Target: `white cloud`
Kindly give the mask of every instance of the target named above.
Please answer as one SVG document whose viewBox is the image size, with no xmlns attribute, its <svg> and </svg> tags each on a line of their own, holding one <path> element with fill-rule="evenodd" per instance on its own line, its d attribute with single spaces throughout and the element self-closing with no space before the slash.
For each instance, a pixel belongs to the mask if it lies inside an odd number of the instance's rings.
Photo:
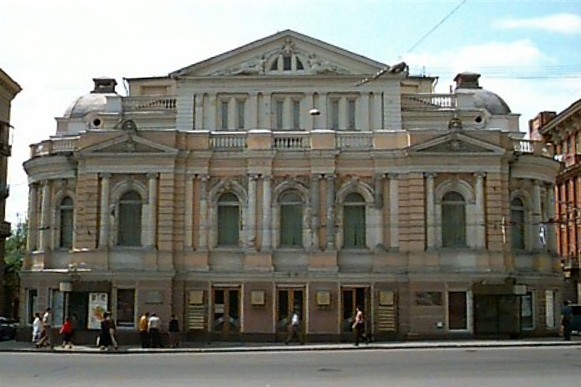
<svg viewBox="0 0 581 387">
<path fill-rule="evenodd" d="M 454 50 L 424 54 L 409 54 L 405 59 L 413 73 L 423 72 L 427 75 L 439 76 L 437 92 L 447 93 L 453 84 L 453 78 L 457 73 L 467 71 L 481 73 L 480 86 L 496 93 L 505 100 L 513 113 L 521 114 L 520 125 L 521 131 L 528 131 L 528 121 L 542 111 L 550 110 L 560 112 L 581 96 L 581 91 L 577 83 L 565 78 L 554 77 L 547 69 L 553 68 L 556 61 L 542 52 L 529 39 L 505 43 L 495 42 L 463 47 Z"/>
<path fill-rule="evenodd" d="M 534 29 L 548 32 L 572 35 L 581 34 L 581 17 L 577 15 L 564 13 L 560 14 L 550 15 L 544 17 L 524 19 L 504 19 L 497 22 L 496 26 L 501 29 Z"/>
</svg>

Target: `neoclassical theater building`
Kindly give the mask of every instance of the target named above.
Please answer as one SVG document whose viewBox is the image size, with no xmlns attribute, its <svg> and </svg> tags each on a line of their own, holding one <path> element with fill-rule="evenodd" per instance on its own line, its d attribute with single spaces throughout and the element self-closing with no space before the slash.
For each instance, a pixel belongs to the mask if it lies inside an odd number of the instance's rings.
<svg viewBox="0 0 581 387">
<path fill-rule="evenodd" d="M 115 79 L 95 78 L 93 91 L 75 100 L 57 121 L 55 135 L 30 147 L 30 158 L 24 166 L 29 178 L 29 244 L 22 277 L 22 316 L 29 322 L 33 313 L 52 305 L 57 323 L 66 315 L 72 316 L 79 330 L 96 329 L 102 311 L 110 310 L 121 329 L 134 336 L 139 314 L 156 312 L 165 323 L 175 313 L 189 339 L 277 341 L 285 337 L 289 315 L 297 309 L 307 340 L 346 340 L 351 336 L 350 327 L 356 305 L 365 309 L 367 327 L 377 340 L 438 337 L 442 338 L 555 334 L 563 281 L 555 254 L 553 184 L 560 165 L 543 143 L 523 139 L 518 127 L 519 118 L 499 96 L 481 87 L 478 73 L 459 73 L 449 94 L 435 94 L 436 77 L 410 74 L 405 63 L 389 66 L 288 29 L 166 75 L 126 79 L 128 96 L 117 94 Z"/>
</svg>

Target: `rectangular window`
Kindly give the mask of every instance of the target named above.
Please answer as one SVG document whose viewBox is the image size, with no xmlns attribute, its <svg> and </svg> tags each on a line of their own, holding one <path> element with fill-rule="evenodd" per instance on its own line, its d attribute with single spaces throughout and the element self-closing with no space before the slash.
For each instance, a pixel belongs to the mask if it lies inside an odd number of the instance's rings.
<svg viewBox="0 0 581 387">
<path fill-rule="evenodd" d="M 237 100 L 237 128 L 240 129 L 244 129 L 245 127 L 245 101 L 243 100 Z"/>
<path fill-rule="evenodd" d="M 468 321 L 467 314 L 468 310 L 467 299 L 467 292 L 448 292 L 448 325 L 450 330 L 466 330 L 468 327 L 467 323 Z"/>
<path fill-rule="evenodd" d="M 281 246 L 286 247 L 298 247 L 302 246 L 302 212 L 300 206 L 286 205 L 281 207 Z"/>
<path fill-rule="evenodd" d="M 336 130 L 340 129 L 339 128 L 339 101 L 337 100 L 332 100 L 331 103 L 331 129 Z"/>
<path fill-rule="evenodd" d="M 553 328 L 557 326 L 557 317 L 561 313 L 557 309 L 557 292 L 548 289 L 545 293 L 545 312 L 546 326 L 549 328 Z"/>
<path fill-rule="evenodd" d="M 128 326 L 133 327 L 135 319 L 135 289 L 117 289 L 117 308 L 116 312 L 117 324 L 120 326 Z"/>
<path fill-rule="evenodd" d="M 53 316 L 53 324 L 56 326 L 61 326 L 64 321 L 64 293 L 59 291 L 53 288 L 51 292 L 52 294 L 52 298 L 51 305 Z"/>
<path fill-rule="evenodd" d="M 533 300 L 534 300 L 532 292 L 527 292 L 525 296 L 521 296 L 521 330 L 530 330 L 534 329 L 534 305 Z"/>
<path fill-rule="evenodd" d="M 276 129 L 280 130 L 283 129 L 283 121 L 284 105 L 282 100 L 278 101 L 276 101 L 275 107 L 276 125 Z"/>
<path fill-rule="evenodd" d="M 283 59 L 283 70 L 288 71 L 292 69 L 292 61 L 290 56 L 284 56 Z"/>
<path fill-rule="evenodd" d="M 218 220 L 219 224 L 218 233 L 218 245 L 223 246 L 237 246 L 239 243 L 239 207 L 235 206 L 218 206 Z"/>
<path fill-rule="evenodd" d="M 221 129 L 223 130 L 227 130 L 228 128 L 228 102 L 226 101 L 222 101 L 221 104 Z"/>
<path fill-rule="evenodd" d="M 348 100 L 348 129 L 351 130 L 355 130 L 356 128 L 356 102 L 357 101 L 349 99 L 351 100 Z"/>
<path fill-rule="evenodd" d="M 293 129 L 298 130 L 301 128 L 300 121 L 300 101 L 297 100 L 293 100 Z"/>
<path fill-rule="evenodd" d="M 344 248 L 366 248 L 366 241 L 365 206 L 346 206 L 344 209 Z"/>
</svg>

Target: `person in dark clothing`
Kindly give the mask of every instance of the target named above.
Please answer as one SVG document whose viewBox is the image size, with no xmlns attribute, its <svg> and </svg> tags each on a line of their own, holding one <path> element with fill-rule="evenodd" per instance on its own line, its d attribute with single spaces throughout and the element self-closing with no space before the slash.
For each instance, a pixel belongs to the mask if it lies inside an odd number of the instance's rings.
<svg viewBox="0 0 581 387">
<path fill-rule="evenodd" d="M 110 313 L 105 312 L 103 320 L 101 322 L 101 326 L 99 340 L 99 346 L 101 350 L 108 350 L 111 345 L 112 347 L 113 343 L 111 334 L 111 330 L 113 329 L 112 321 L 110 317 Z"/>
<path fill-rule="evenodd" d="M 369 344 L 369 340 L 366 334 L 365 329 L 365 321 L 364 314 L 362 308 L 358 306 L 356 309 L 356 315 L 352 327 L 354 335 L 355 342 L 355 346 L 359 345 L 360 340 L 364 340 L 365 344 Z"/>
<path fill-rule="evenodd" d="M 176 348 L 179 346 L 180 342 L 180 335 L 179 324 L 177 319 L 175 315 L 172 315 L 168 326 L 170 345 L 171 348 Z"/>
<path fill-rule="evenodd" d="M 572 324 L 572 310 L 569 305 L 569 301 L 565 300 L 563 303 L 561 322 L 563 332 L 563 336 L 565 341 L 571 341 Z"/>
</svg>

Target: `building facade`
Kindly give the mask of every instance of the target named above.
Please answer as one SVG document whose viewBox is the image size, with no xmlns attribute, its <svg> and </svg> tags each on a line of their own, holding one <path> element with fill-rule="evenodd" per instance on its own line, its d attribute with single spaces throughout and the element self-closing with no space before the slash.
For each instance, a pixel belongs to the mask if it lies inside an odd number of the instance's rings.
<svg viewBox="0 0 581 387">
<path fill-rule="evenodd" d="M 28 254 L 23 275 L 23 317 L 51 304 L 57 321 L 69 313 L 81 329 L 96 328 L 101 311 L 110 309 L 119 325 L 133 335 L 140 313 L 155 312 L 167 322 L 172 312 L 178 316 L 188 337 L 221 340 L 282 340 L 290 314 L 297 309 L 308 340 L 347 340 L 356 305 L 365 309 L 368 328 L 377 339 L 555 334 L 562 285 L 555 240 L 546 221 L 553 217 L 553 181 L 560 165 L 540 141 L 524 141 L 518 130 L 518 117 L 499 96 L 478 86 L 480 74 L 462 73 L 456 77 L 456 89 L 448 94 L 434 94 L 435 77 L 410 75 L 404 63 L 391 67 L 293 31 L 287 30 L 163 76 L 127 79 L 128 96 L 117 95 L 115 79 L 97 78 L 93 92 L 76 100 L 57 121 L 56 135 L 31 147 L 31 157 L 25 164 L 30 186 Z"/>
<path fill-rule="evenodd" d="M 581 253 L 581 100 L 578 100 L 559 114 L 552 112 L 542 112 L 530 123 L 531 130 L 538 133 L 548 143 L 554 147 L 557 160 L 562 162 L 564 168 L 556 177 L 556 214 L 555 221 L 557 233 L 558 253 L 561 258 L 563 273 L 566 281 L 565 294 L 567 299 L 577 302 L 581 301 L 581 288 L 579 284 L 579 265 Z"/>
<path fill-rule="evenodd" d="M 5 241 L 11 234 L 11 225 L 5 218 L 6 201 L 9 195 L 9 187 L 7 180 L 8 161 L 11 154 L 11 133 L 12 127 L 10 123 L 12 101 L 21 90 L 20 85 L 13 80 L 7 73 L 0 69 L 0 273 L 3 275 L 5 271 Z M 0 288 L 0 315 L 12 317 L 15 311 L 12 308 L 13 302 L 6 291 L 5 285 L 2 280 Z"/>
</svg>

